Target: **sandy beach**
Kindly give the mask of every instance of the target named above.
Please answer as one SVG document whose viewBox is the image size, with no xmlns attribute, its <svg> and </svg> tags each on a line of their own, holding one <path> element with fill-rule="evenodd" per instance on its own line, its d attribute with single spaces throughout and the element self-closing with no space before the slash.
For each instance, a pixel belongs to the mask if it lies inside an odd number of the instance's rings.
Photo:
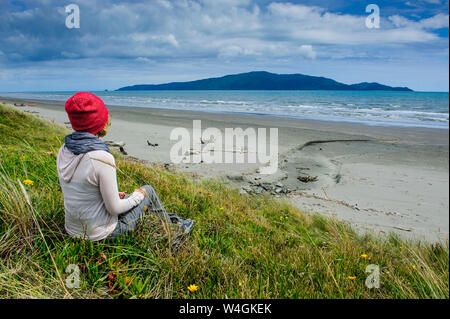
<svg viewBox="0 0 450 319">
<path fill-rule="evenodd" d="M 242 194 L 268 192 L 287 199 L 308 213 L 316 212 L 348 222 L 359 230 L 383 234 L 393 232 L 402 236 L 418 240 L 435 241 L 446 240 L 449 236 L 449 153 L 448 130 L 442 129 L 387 127 L 264 116 L 240 114 L 225 114 L 130 107 L 108 106 L 112 120 L 112 126 L 105 140 L 123 141 L 128 155 L 149 161 L 156 161 L 162 164 L 170 163 L 170 150 L 176 142 L 169 139 L 172 129 L 182 126 L 192 132 L 193 120 L 201 120 L 202 128 L 214 127 L 223 132 L 225 128 L 278 128 L 279 146 L 279 164 L 277 173 L 272 175 L 258 174 L 261 164 L 226 164 L 188 163 L 174 165 L 185 172 L 200 177 L 218 177 L 233 186 L 239 188 Z M 57 123 L 71 127 L 62 102 L 6 98 L 0 97 L 0 103 L 34 105 L 30 107 L 20 106 L 22 110 L 32 112 Z"/>
</svg>

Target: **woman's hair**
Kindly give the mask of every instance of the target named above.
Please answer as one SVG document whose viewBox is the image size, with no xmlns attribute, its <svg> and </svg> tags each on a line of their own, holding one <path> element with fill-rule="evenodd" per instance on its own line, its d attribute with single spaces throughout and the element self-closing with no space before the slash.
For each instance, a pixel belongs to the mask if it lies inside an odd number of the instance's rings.
<svg viewBox="0 0 450 319">
<path fill-rule="evenodd" d="M 106 136 L 106 135 L 108 131 L 109 126 L 111 125 L 111 117 L 112 116 L 108 115 L 108 118 L 107 122 L 102 130 L 101 130 L 95 135 L 98 137 L 102 137 Z"/>
</svg>

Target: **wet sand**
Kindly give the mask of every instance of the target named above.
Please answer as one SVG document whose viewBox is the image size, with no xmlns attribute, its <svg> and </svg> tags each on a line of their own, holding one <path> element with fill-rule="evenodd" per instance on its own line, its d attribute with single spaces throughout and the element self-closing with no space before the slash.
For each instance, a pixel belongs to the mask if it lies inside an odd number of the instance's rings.
<svg viewBox="0 0 450 319">
<path fill-rule="evenodd" d="M 170 140 L 170 132 L 177 127 L 183 127 L 192 132 L 193 120 L 201 120 L 202 128 L 215 127 L 223 133 L 226 128 L 278 128 L 279 158 L 278 172 L 271 175 L 258 174 L 263 164 L 223 164 L 191 163 L 177 164 L 177 168 L 200 177 L 219 177 L 234 187 L 238 187 L 242 193 L 258 193 L 267 191 L 277 196 L 286 198 L 308 213 L 316 212 L 348 222 L 359 230 L 381 234 L 395 232 L 405 237 L 429 241 L 447 240 L 449 235 L 449 155 L 448 130 L 420 128 L 381 127 L 338 122 L 332 122 L 240 114 L 225 114 L 129 107 L 108 106 L 112 119 L 112 127 L 104 140 L 123 141 L 129 155 L 142 159 L 162 163 L 170 163 L 170 150 L 177 140 Z M 11 104 L 35 104 L 31 107 L 19 107 L 23 110 L 37 112 L 40 116 L 70 127 L 62 102 L 0 98 L 0 103 Z M 221 149 L 225 152 L 241 152 L 225 142 Z M 246 145 L 245 156 L 254 151 L 251 146 Z M 201 148 L 200 141 L 193 141 Z M 159 146 L 150 146 L 148 142 Z"/>
</svg>

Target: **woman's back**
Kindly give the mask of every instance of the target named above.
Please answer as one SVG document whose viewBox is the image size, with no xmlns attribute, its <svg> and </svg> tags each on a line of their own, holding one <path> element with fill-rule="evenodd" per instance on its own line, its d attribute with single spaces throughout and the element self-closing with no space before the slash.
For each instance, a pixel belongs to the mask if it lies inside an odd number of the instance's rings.
<svg viewBox="0 0 450 319">
<path fill-rule="evenodd" d="M 57 161 L 58 174 L 64 197 L 65 215 L 65 227 L 69 235 L 95 241 L 119 234 L 133 228 L 128 224 L 123 227 L 119 227 L 133 217 L 136 219 L 143 214 L 151 199 L 147 197 L 148 204 L 139 206 L 143 201 L 147 193 L 146 188 L 135 189 L 132 194 L 126 196 L 123 191 L 119 197 L 117 182 L 115 160 L 108 147 L 99 137 L 105 136 L 111 121 L 108 111 L 102 100 L 90 92 L 79 92 L 67 100 L 65 108 L 74 132 L 65 137 L 65 143 L 58 152 Z M 160 203 L 159 198 L 153 190 L 152 196 Z M 161 205 L 155 205 L 155 209 L 161 209 L 167 214 Z M 132 224 L 136 225 L 136 220 L 131 220 Z M 118 215 L 122 216 L 119 224 Z M 136 215 L 131 212 L 137 210 Z"/>
<path fill-rule="evenodd" d="M 64 197 L 65 213 L 65 226 L 66 230 L 70 235 L 84 238 L 96 241 L 107 237 L 115 229 L 117 222 L 117 216 L 111 215 L 106 209 L 100 188 L 101 173 L 106 169 L 115 171 L 114 167 L 107 168 L 108 165 L 100 161 L 104 161 L 114 165 L 114 157 L 109 153 L 101 150 L 75 155 L 63 145 L 58 152 L 57 161 L 58 174 Z"/>
</svg>

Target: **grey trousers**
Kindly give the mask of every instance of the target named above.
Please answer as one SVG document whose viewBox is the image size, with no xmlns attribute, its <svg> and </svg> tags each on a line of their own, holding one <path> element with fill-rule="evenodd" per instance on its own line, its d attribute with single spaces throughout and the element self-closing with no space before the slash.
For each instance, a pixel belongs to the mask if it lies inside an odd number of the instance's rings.
<svg viewBox="0 0 450 319">
<path fill-rule="evenodd" d="M 113 232 L 108 236 L 111 238 L 115 238 L 136 228 L 137 223 L 146 212 L 151 212 L 157 214 L 166 221 L 170 220 L 168 215 L 160 199 L 154 189 L 148 185 L 140 187 L 146 189 L 147 194 L 144 199 L 140 204 L 126 212 L 119 215 L 117 225 Z M 125 198 L 129 196 L 131 195 L 126 195 Z"/>
</svg>

